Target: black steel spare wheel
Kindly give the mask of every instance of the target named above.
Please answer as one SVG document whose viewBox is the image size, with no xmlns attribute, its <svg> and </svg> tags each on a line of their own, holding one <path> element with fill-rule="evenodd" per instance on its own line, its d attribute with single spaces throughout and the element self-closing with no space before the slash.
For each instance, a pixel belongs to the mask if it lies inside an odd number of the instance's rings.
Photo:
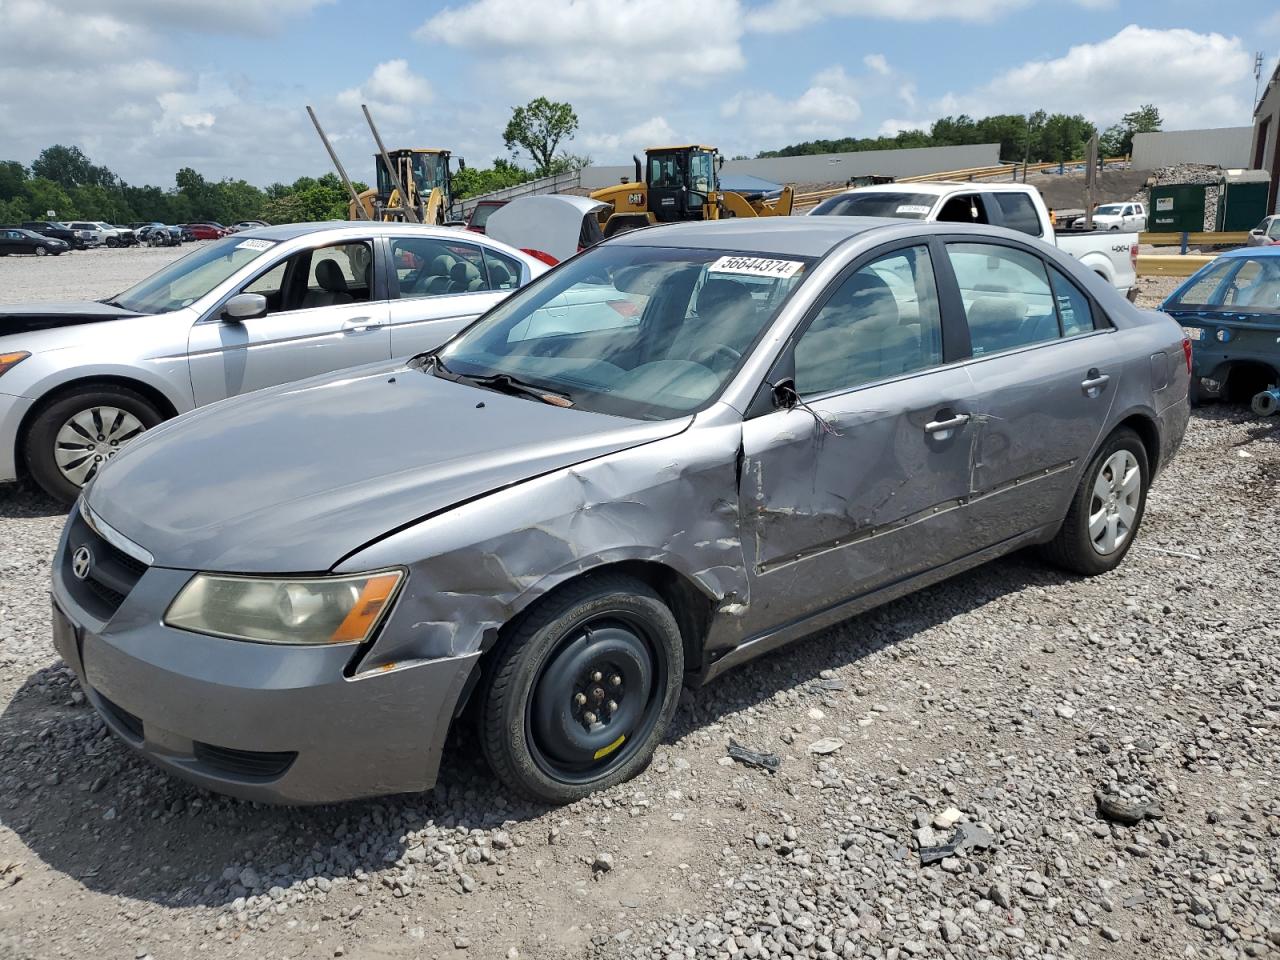
<svg viewBox="0 0 1280 960">
<path fill-rule="evenodd" d="M 521 792 L 549 802 L 569 802 L 635 775 L 647 762 L 675 710 L 683 675 L 683 643 L 672 613 L 647 585 L 625 576 L 605 575 L 569 585 L 540 604 L 506 639 L 488 670 L 481 706 L 481 725 L 486 756 L 498 777 Z"/>
</svg>

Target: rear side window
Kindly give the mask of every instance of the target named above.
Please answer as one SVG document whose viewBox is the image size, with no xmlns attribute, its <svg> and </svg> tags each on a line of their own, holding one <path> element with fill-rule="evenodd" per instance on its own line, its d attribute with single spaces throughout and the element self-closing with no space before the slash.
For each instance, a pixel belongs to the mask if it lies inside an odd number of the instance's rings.
<svg viewBox="0 0 1280 960">
<path fill-rule="evenodd" d="M 973 356 L 979 357 L 1059 338 L 1057 310 L 1044 263 L 1036 256 L 1015 248 L 986 244 L 952 243 L 947 245 L 947 252 L 959 286 L 969 329 Z"/>
<path fill-rule="evenodd" d="M 1008 228 L 1033 236 L 1040 236 L 1042 232 L 1041 223 L 1033 202 L 1029 196 L 1021 193 L 994 193 L 993 197 L 1002 214 L 1004 225 Z"/>
<path fill-rule="evenodd" d="M 949 198 L 940 210 L 936 219 L 940 222 L 949 222 L 979 224 L 985 224 L 989 223 L 988 215 L 982 197 L 977 194 L 964 194 Z"/>
<path fill-rule="evenodd" d="M 395 275 L 393 287 L 401 298 L 427 297 L 492 290 L 488 271 L 481 249 L 476 245 L 431 237 L 395 237 L 390 241 Z"/>
<path fill-rule="evenodd" d="M 1087 296 L 1074 284 L 1055 268 L 1049 267 L 1050 280 L 1060 321 L 1062 335 L 1068 337 L 1087 332 L 1092 332 L 1095 328 L 1092 310 Z"/>
<path fill-rule="evenodd" d="M 507 290 L 519 287 L 521 275 L 521 264 L 513 258 L 488 248 L 484 248 L 483 254 L 490 281 L 490 288 L 496 290 Z"/>
</svg>

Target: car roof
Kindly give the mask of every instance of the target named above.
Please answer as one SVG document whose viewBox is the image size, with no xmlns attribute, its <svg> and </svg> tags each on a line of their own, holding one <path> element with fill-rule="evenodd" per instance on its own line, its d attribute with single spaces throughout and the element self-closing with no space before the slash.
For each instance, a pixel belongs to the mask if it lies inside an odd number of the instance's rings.
<svg viewBox="0 0 1280 960">
<path fill-rule="evenodd" d="M 1268 257 L 1280 257 L 1280 246 L 1269 246 L 1241 247 L 1225 251 L 1217 255 L 1221 258 L 1255 257 L 1259 256 Z"/>
<path fill-rule="evenodd" d="M 275 241 L 285 241 L 324 232 L 331 232 L 338 235 L 366 235 L 373 233 L 381 236 L 400 235 L 427 235 L 436 237 L 464 239 L 470 242 L 475 240 L 476 235 L 471 233 L 462 236 L 460 228 L 384 221 L 351 221 L 335 220 L 331 221 L 286 224 L 263 227 L 238 232 L 234 235 L 239 238 L 260 238 Z"/>
<path fill-rule="evenodd" d="M 1025 193 L 1030 189 L 1023 184 L 956 181 L 944 181 L 922 182 L 898 182 L 850 188 L 844 193 L 896 193 L 909 192 L 928 195 L 941 196 L 961 189 L 986 192 L 1012 192 Z"/>
<path fill-rule="evenodd" d="M 875 230 L 901 228 L 906 222 L 926 233 L 934 224 L 890 218 L 856 217 L 780 217 L 734 218 L 711 221 L 698 221 L 654 226 L 621 234 L 607 242 L 614 244 L 712 249 L 722 249 L 728 252 L 742 251 L 765 254 L 820 257 L 848 239 Z M 951 229 L 956 224 L 943 224 Z"/>
</svg>

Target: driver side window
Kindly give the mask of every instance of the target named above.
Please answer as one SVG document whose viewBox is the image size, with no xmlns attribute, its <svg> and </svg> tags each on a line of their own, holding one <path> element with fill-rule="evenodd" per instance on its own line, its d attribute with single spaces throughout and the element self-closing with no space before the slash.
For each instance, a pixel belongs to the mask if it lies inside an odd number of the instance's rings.
<svg viewBox="0 0 1280 960">
<path fill-rule="evenodd" d="M 268 314 L 370 301 L 371 297 L 372 277 L 372 247 L 368 241 L 355 241 L 301 251 L 279 262 L 244 286 L 240 292 L 261 294 L 267 298 Z"/>
<path fill-rule="evenodd" d="M 812 396 L 893 377 L 942 364 L 941 316 L 931 260 L 927 246 L 920 245 L 888 254 L 859 269 L 839 285 L 795 345 L 796 388 L 800 396 Z"/>
</svg>

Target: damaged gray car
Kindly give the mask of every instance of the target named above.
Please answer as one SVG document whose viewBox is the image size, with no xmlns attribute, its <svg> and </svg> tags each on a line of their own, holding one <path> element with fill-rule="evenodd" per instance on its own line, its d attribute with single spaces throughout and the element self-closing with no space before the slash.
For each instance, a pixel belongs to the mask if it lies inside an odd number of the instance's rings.
<svg viewBox="0 0 1280 960">
<path fill-rule="evenodd" d="M 499 305 L 440 349 L 407 362 L 373 365 L 231 399 L 157 426 L 122 451 L 85 489 L 63 532 L 53 569 L 54 642 L 112 731 L 162 767 L 214 790 L 272 802 L 309 803 L 424 789 L 435 783 L 445 736 L 464 716 L 478 725 L 481 749 L 502 782 L 541 801 L 568 802 L 632 776 L 646 763 L 675 711 L 680 690 L 820 628 L 1024 546 L 1039 545 L 1060 565 L 1086 575 L 1113 570 L 1138 534 L 1149 484 L 1175 453 L 1187 424 L 1188 347 L 1173 320 L 1134 307 L 1068 256 L 1022 235 L 993 228 L 851 218 L 780 218 L 662 226 L 628 233 L 570 260 Z"/>
</svg>

